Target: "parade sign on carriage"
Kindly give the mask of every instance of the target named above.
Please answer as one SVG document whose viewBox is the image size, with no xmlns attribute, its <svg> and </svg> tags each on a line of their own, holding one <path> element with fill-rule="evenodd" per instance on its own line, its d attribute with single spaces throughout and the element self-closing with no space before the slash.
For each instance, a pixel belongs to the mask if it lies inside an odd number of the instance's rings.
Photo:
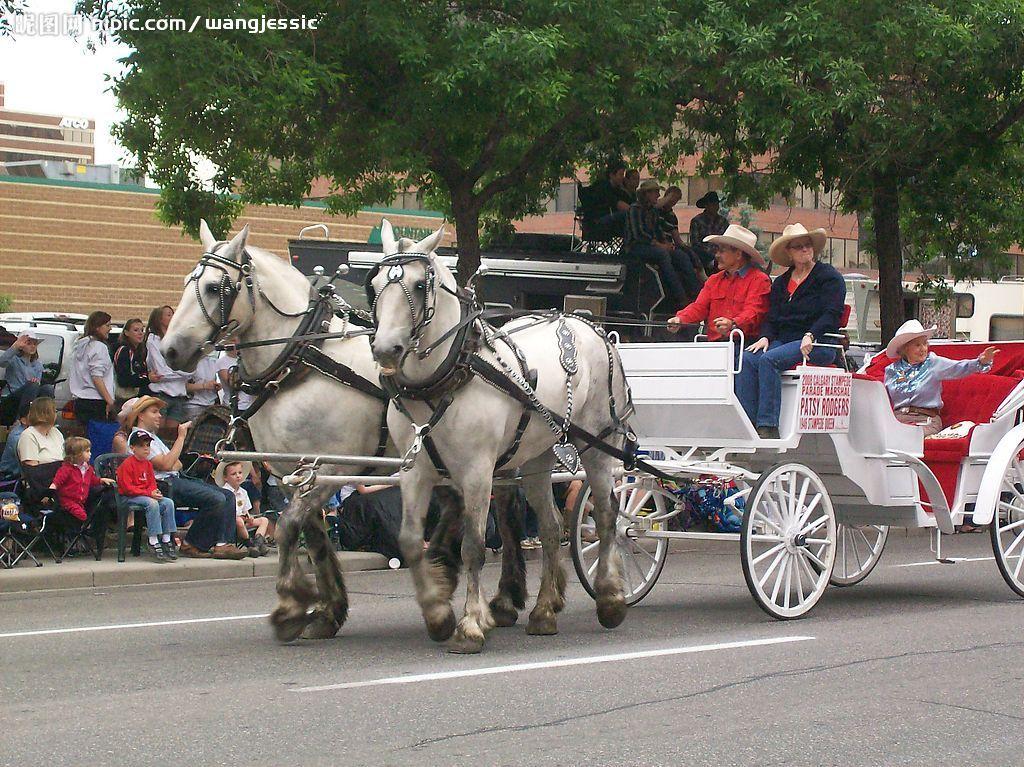
<svg viewBox="0 0 1024 767">
<path fill-rule="evenodd" d="M 852 374 L 844 370 L 805 366 L 800 368 L 800 379 L 798 403 L 798 422 L 797 429 L 799 433 L 823 433 L 848 432 L 849 428 L 852 381 Z"/>
</svg>

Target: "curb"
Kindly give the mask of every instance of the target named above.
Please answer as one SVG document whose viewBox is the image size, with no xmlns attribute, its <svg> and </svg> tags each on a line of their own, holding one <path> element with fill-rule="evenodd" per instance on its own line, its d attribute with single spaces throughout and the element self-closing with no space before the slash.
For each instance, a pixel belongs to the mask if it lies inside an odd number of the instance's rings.
<svg viewBox="0 0 1024 767">
<path fill-rule="evenodd" d="M 68 560 L 59 565 L 45 560 L 42 567 L 20 565 L 12 570 L 0 570 L 0 593 L 7 593 L 80 588 L 191 582 L 200 580 L 233 579 L 273 576 L 278 572 L 278 560 L 276 556 L 234 561 L 228 560 L 182 559 L 170 564 L 161 564 L 131 557 L 125 563 L 119 563 L 114 559 L 96 561 L 91 558 Z M 387 560 L 380 554 L 364 552 L 337 552 L 342 571 L 350 572 L 388 569 Z M 302 561 L 305 570 L 310 573 L 313 569 L 303 555 Z"/>
</svg>

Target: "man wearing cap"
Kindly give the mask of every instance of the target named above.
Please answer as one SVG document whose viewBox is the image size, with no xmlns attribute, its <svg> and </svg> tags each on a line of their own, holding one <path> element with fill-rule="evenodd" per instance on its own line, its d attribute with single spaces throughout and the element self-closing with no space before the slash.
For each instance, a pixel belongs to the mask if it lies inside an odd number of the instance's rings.
<svg viewBox="0 0 1024 767">
<path fill-rule="evenodd" d="M 943 406 L 941 385 L 943 381 L 959 379 L 975 373 L 990 372 L 997 348 L 992 346 L 985 349 L 976 359 L 954 360 L 939 356 L 929 350 L 929 340 L 938 329 L 934 326 L 926 330 L 918 320 L 909 320 L 900 327 L 886 348 L 887 357 L 900 359 L 886 366 L 884 380 L 898 421 L 905 424 L 921 426 L 926 437 L 942 431 L 941 410 Z"/>
<path fill-rule="evenodd" d="M 139 431 L 147 432 L 152 439 L 149 457 L 153 465 L 157 482 L 164 481 L 170 486 L 170 495 L 177 504 L 198 508 L 199 512 L 183 540 L 180 553 L 189 557 L 210 557 L 224 559 L 242 559 L 247 555 L 232 543 L 235 536 L 235 500 L 232 493 L 207 483 L 180 476 L 179 472 L 182 466 L 180 459 L 185 437 L 191 424 L 187 422 L 179 425 L 174 443 L 170 448 L 157 436 L 163 420 L 161 409 L 166 405 L 161 399 L 147 395 L 125 402 L 124 426 L 131 431 L 129 437 Z"/>
<path fill-rule="evenodd" d="M 628 212 L 624 246 L 627 255 L 657 267 L 664 287 L 675 307 L 685 306 L 699 293 L 700 285 L 687 255 L 665 239 L 660 212 L 656 205 L 660 192 L 660 186 L 656 181 L 650 179 L 642 181 L 637 191 L 637 201 L 632 204 Z"/>
<path fill-rule="evenodd" d="M 847 292 L 842 274 L 829 264 L 816 260 L 828 239 L 824 229 L 809 231 L 800 223 L 787 226 L 769 248 L 769 258 L 787 270 L 775 279 L 770 289 L 768 312 L 761 326 L 761 337 L 748 346 L 735 381 L 737 396 L 762 439 L 778 439 L 782 384 L 782 373 L 806 359 L 812 365 L 829 365 L 835 359 L 835 349 L 819 344 L 825 334 L 837 334 Z"/>
<path fill-rule="evenodd" d="M 35 330 L 28 330 L 19 336 L 10 347 L 0 354 L 0 367 L 5 368 L 5 379 L 2 392 L 3 400 L 1 422 L 6 425 L 12 422 L 20 406 L 42 396 L 53 397 L 53 386 L 41 386 L 43 367 L 38 355 L 38 345 L 43 339 Z"/>
<path fill-rule="evenodd" d="M 717 245 L 716 261 L 720 270 L 708 278 L 696 300 L 668 321 L 668 332 L 677 332 L 682 324 L 705 323 L 705 331 L 710 341 L 719 341 L 727 338 L 733 329 L 740 329 L 747 338 L 759 337 L 761 323 L 768 311 L 768 298 L 771 282 L 762 269 L 764 262 L 756 246 L 757 238 L 753 232 L 739 225 L 730 225 L 723 234 L 706 236 L 705 241 Z"/>
<path fill-rule="evenodd" d="M 710 274 L 714 267 L 714 261 L 713 249 L 705 245 L 709 236 L 723 234 L 729 226 L 728 220 L 720 214 L 720 199 L 716 191 L 710 191 L 695 202 L 695 206 L 703 211 L 692 219 L 690 225 L 690 244 L 703 261 L 706 271 Z"/>
</svg>

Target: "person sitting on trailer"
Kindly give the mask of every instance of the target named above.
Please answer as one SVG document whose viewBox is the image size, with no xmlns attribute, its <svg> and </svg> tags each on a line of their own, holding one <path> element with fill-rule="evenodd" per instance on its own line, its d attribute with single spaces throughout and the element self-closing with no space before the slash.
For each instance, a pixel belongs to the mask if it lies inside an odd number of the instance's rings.
<svg viewBox="0 0 1024 767">
<path fill-rule="evenodd" d="M 716 261 L 720 270 L 708 278 L 697 299 L 668 320 L 667 330 L 675 334 L 683 324 L 704 323 L 708 341 L 724 341 L 734 329 L 739 328 L 749 339 L 758 337 L 762 322 L 768 311 L 768 298 L 772 282 L 763 270 L 764 261 L 756 246 L 757 236 L 751 231 L 739 225 L 730 225 L 722 235 L 706 236 L 705 241 L 717 245 Z"/>
<path fill-rule="evenodd" d="M 637 201 L 631 205 L 628 213 L 625 237 L 625 251 L 628 256 L 656 266 L 669 299 L 675 308 L 686 306 L 700 292 L 700 286 L 688 257 L 672 243 L 667 241 L 661 226 L 660 214 L 655 205 L 660 193 L 660 186 L 656 181 L 648 179 L 642 182 L 637 191 Z"/>
<path fill-rule="evenodd" d="M 804 360 L 819 366 L 831 364 L 835 357 L 835 349 L 815 343 L 826 334 L 837 334 L 844 307 L 846 288 L 843 276 L 832 265 L 816 260 L 828 239 L 825 229 L 807 230 L 801 223 L 788 225 L 769 248 L 769 256 L 773 262 L 788 269 L 773 281 L 769 296 L 769 309 L 761 328 L 761 337 L 749 346 L 743 356 L 741 369 L 735 380 L 736 394 L 761 439 L 778 439 L 782 386 L 782 373 Z"/>
<path fill-rule="evenodd" d="M 707 236 L 723 234 L 729 225 L 728 219 L 719 213 L 721 201 L 716 191 L 709 191 L 695 202 L 696 207 L 703 211 L 691 220 L 689 232 L 691 245 L 703 262 L 706 270 L 709 274 L 714 270 L 714 256 L 713 249 L 704 245 L 707 241 Z"/>
<path fill-rule="evenodd" d="M 666 237 L 674 243 L 676 247 L 685 253 L 690 259 L 697 280 L 702 285 L 706 282 L 707 274 L 700 256 L 696 251 L 683 241 L 679 229 L 678 218 L 674 212 L 674 208 L 682 198 L 681 188 L 673 185 L 666 188 L 662 197 L 656 204 L 660 213 L 662 227 Z"/>
<path fill-rule="evenodd" d="M 607 166 L 604 178 L 592 185 L 593 198 L 598 206 L 596 223 L 600 230 L 614 237 L 622 236 L 629 208 L 634 198 L 624 187 L 626 164 L 620 160 L 611 160 Z"/>
<path fill-rule="evenodd" d="M 975 373 L 989 372 L 998 349 L 993 346 L 987 348 L 975 359 L 953 360 L 930 353 L 928 340 L 938 330 L 935 326 L 925 329 L 918 320 L 909 320 L 899 328 L 885 350 L 888 357 L 901 359 L 885 367 L 885 385 L 893 405 L 895 416 L 901 423 L 923 427 L 925 438 L 942 431 L 941 410 L 943 406 L 941 386 L 943 381 L 959 379 Z"/>
</svg>

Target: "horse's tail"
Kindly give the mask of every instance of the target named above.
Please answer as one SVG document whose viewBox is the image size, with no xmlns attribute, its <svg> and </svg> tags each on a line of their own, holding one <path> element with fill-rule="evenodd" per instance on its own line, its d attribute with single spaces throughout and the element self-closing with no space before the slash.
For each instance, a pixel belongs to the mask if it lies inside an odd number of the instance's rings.
<svg viewBox="0 0 1024 767">
<path fill-rule="evenodd" d="M 607 345 L 609 364 L 609 390 L 610 416 L 615 425 L 620 427 L 624 439 L 633 433 L 629 425 L 629 420 L 634 413 L 634 409 L 629 384 L 625 374 L 621 358 L 615 345 L 606 336 L 605 341 Z"/>
</svg>

